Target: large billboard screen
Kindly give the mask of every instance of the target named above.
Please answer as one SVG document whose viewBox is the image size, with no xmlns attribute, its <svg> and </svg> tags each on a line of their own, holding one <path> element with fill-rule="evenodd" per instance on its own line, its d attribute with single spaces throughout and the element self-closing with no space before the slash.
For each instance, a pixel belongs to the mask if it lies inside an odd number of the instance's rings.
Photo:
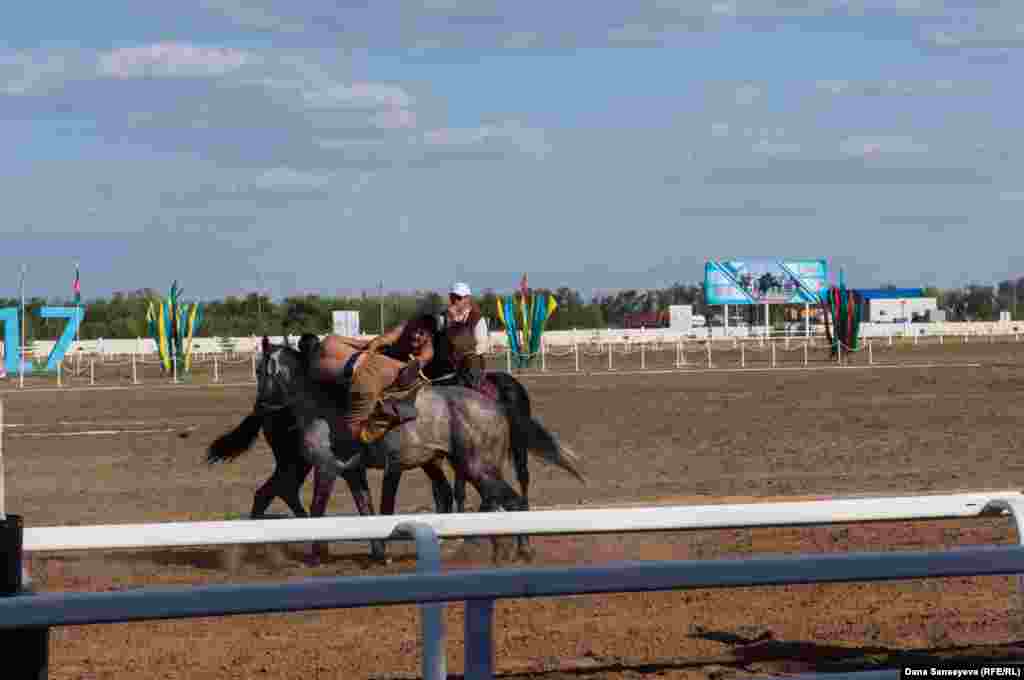
<svg viewBox="0 0 1024 680">
<path fill-rule="evenodd" d="M 706 305 L 730 304 L 741 305 L 766 304 L 816 304 L 828 286 L 826 260 L 791 260 L 771 258 L 753 258 L 742 260 L 712 261 L 706 262 L 704 288 Z"/>
</svg>

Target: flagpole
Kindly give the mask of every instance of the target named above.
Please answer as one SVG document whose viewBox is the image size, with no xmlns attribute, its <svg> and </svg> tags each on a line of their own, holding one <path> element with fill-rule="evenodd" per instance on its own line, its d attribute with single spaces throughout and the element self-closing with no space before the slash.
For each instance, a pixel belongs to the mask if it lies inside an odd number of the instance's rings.
<svg viewBox="0 0 1024 680">
<path fill-rule="evenodd" d="M 78 290 L 76 292 L 76 314 L 80 316 L 81 314 L 80 308 L 81 304 L 80 286 L 79 279 L 79 262 L 76 261 L 75 265 L 76 271 L 76 286 L 78 286 Z M 76 329 L 75 340 L 76 350 L 78 350 L 80 346 L 80 330 L 81 324 L 80 322 L 76 324 Z"/>
<path fill-rule="evenodd" d="M 20 320 L 21 340 L 18 359 L 19 363 L 19 387 L 24 388 L 24 358 L 25 352 L 26 328 L 24 286 L 27 265 L 22 264 L 21 269 L 20 292 Z"/>
</svg>

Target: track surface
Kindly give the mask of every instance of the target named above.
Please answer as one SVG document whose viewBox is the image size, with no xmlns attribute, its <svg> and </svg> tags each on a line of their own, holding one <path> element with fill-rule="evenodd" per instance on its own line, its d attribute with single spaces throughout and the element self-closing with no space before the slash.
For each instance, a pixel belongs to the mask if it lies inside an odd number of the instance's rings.
<svg viewBox="0 0 1024 680">
<path fill-rule="evenodd" d="M 591 483 L 585 488 L 559 471 L 532 464 L 534 506 L 721 502 L 844 494 L 905 494 L 1018 487 L 1024 483 L 1024 343 L 875 348 L 875 362 L 937 364 L 938 368 L 635 374 L 637 355 L 615 356 L 619 375 L 525 377 L 540 418 L 584 458 Z M 536 678 L 722 677 L 894 665 L 916 653 L 1024 657 L 1024 630 L 1010 605 L 1017 591 L 1010 577 L 717 591 L 500 602 L 496 610 L 497 668 L 500 673 Z M 253 491 L 271 472 L 273 462 L 262 439 L 243 459 L 210 468 L 201 461 L 205 444 L 238 422 L 251 406 L 251 386 L 5 393 L 7 428 L 4 447 L 9 507 L 24 515 L 30 526 L 231 518 L 248 511 Z M 51 678 L 324 678 L 405 677 L 419 670 L 417 609 L 397 608 L 69 628 L 52 631 Z M 538 564 L 582 564 L 618 559 L 741 557 L 753 553 L 922 548 L 1017 541 L 1008 519 L 851 527 L 537 539 Z M 334 545 L 329 563 L 313 569 L 301 563 L 310 546 L 34 555 L 30 569 L 44 590 L 97 590 L 145 585 L 291 579 L 320 575 L 406 572 L 415 566 L 408 548 L 395 544 L 393 565 L 372 568 L 363 561 L 366 545 Z M 398 503 L 401 512 L 425 511 L 432 505 L 425 477 L 414 471 L 405 476 Z M 449 672 L 462 672 L 461 605 L 448 606 Z M 446 560 L 454 567 L 487 564 L 489 545 L 447 547 Z M 342 483 L 327 512 L 347 515 L 355 510 Z M 380 473 L 371 473 L 371 488 L 379 495 Z M 737 363 L 723 352 L 715 365 Z M 803 357 L 785 358 L 797 369 Z M 657 353 L 644 360 L 657 369 Z"/>
</svg>

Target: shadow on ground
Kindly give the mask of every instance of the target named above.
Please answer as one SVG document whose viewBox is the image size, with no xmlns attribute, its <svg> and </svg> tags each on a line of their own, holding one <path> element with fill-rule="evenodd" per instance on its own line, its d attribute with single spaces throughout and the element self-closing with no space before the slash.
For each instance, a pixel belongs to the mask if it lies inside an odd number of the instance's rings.
<svg viewBox="0 0 1024 680">
<path fill-rule="evenodd" d="M 724 631 L 707 631 L 696 626 L 691 638 L 720 642 L 733 648 L 719 657 L 689 659 L 675 658 L 648 663 L 631 663 L 595 656 L 560 660 L 556 666 L 494 674 L 499 678 L 532 680 L 609 679 L 700 671 L 715 679 L 724 679 L 765 675 L 817 673 L 844 673 L 864 671 L 894 670 L 906 665 L 978 664 L 998 662 L 1024 665 L 1024 640 L 999 645 L 921 649 L 896 649 L 879 646 L 849 646 L 818 644 L 812 642 L 775 640 L 769 630 L 745 635 Z M 419 675 L 372 675 L 371 680 L 416 680 Z M 462 680 L 463 674 L 449 673 L 448 678 Z"/>
</svg>

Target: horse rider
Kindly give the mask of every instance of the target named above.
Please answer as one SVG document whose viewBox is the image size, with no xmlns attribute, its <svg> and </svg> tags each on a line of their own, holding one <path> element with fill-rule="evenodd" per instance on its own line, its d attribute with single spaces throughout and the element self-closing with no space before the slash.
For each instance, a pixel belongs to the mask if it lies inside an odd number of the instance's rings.
<svg viewBox="0 0 1024 680">
<path fill-rule="evenodd" d="M 384 347 L 388 347 L 387 353 L 395 357 L 395 352 L 404 353 L 417 334 L 430 334 L 434 340 L 435 361 L 446 359 L 456 373 L 458 384 L 474 389 L 479 389 L 484 378 L 485 360 L 484 355 L 487 350 L 488 336 L 487 324 L 478 307 L 472 299 L 471 290 L 466 283 L 456 282 L 450 290 L 448 307 L 445 312 L 435 317 L 431 315 L 420 315 L 371 340 L 367 350 L 377 351 Z M 432 366 L 433 373 L 437 373 L 437 366 Z"/>
<path fill-rule="evenodd" d="M 404 359 L 398 359 L 373 351 L 368 343 L 353 338 L 329 334 L 319 343 L 310 366 L 312 376 L 321 383 L 341 388 L 348 392 L 349 407 L 341 419 L 353 440 L 365 444 L 376 440 L 388 431 L 370 427 L 370 418 L 386 390 L 392 389 L 401 390 L 414 386 L 421 377 L 421 369 L 433 359 L 433 346 L 429 334 L 418 333 L 409 347 L 409 353 Z"/>
<path fill-rule="evenodd" d="M 489 343 L 488 327 L 479 307 L 473 299 L 470 287 L 465 282 L 457 282 L 451 288 L 449 294 L 449 305 L 445 313 L 440 316 L 438 331 L 446 338 L 451 362 L 459 377 L 458 382 L 467 387 L 478 390 L 484 377 L 486 363 L 485 358 Z"/>
</svg>

